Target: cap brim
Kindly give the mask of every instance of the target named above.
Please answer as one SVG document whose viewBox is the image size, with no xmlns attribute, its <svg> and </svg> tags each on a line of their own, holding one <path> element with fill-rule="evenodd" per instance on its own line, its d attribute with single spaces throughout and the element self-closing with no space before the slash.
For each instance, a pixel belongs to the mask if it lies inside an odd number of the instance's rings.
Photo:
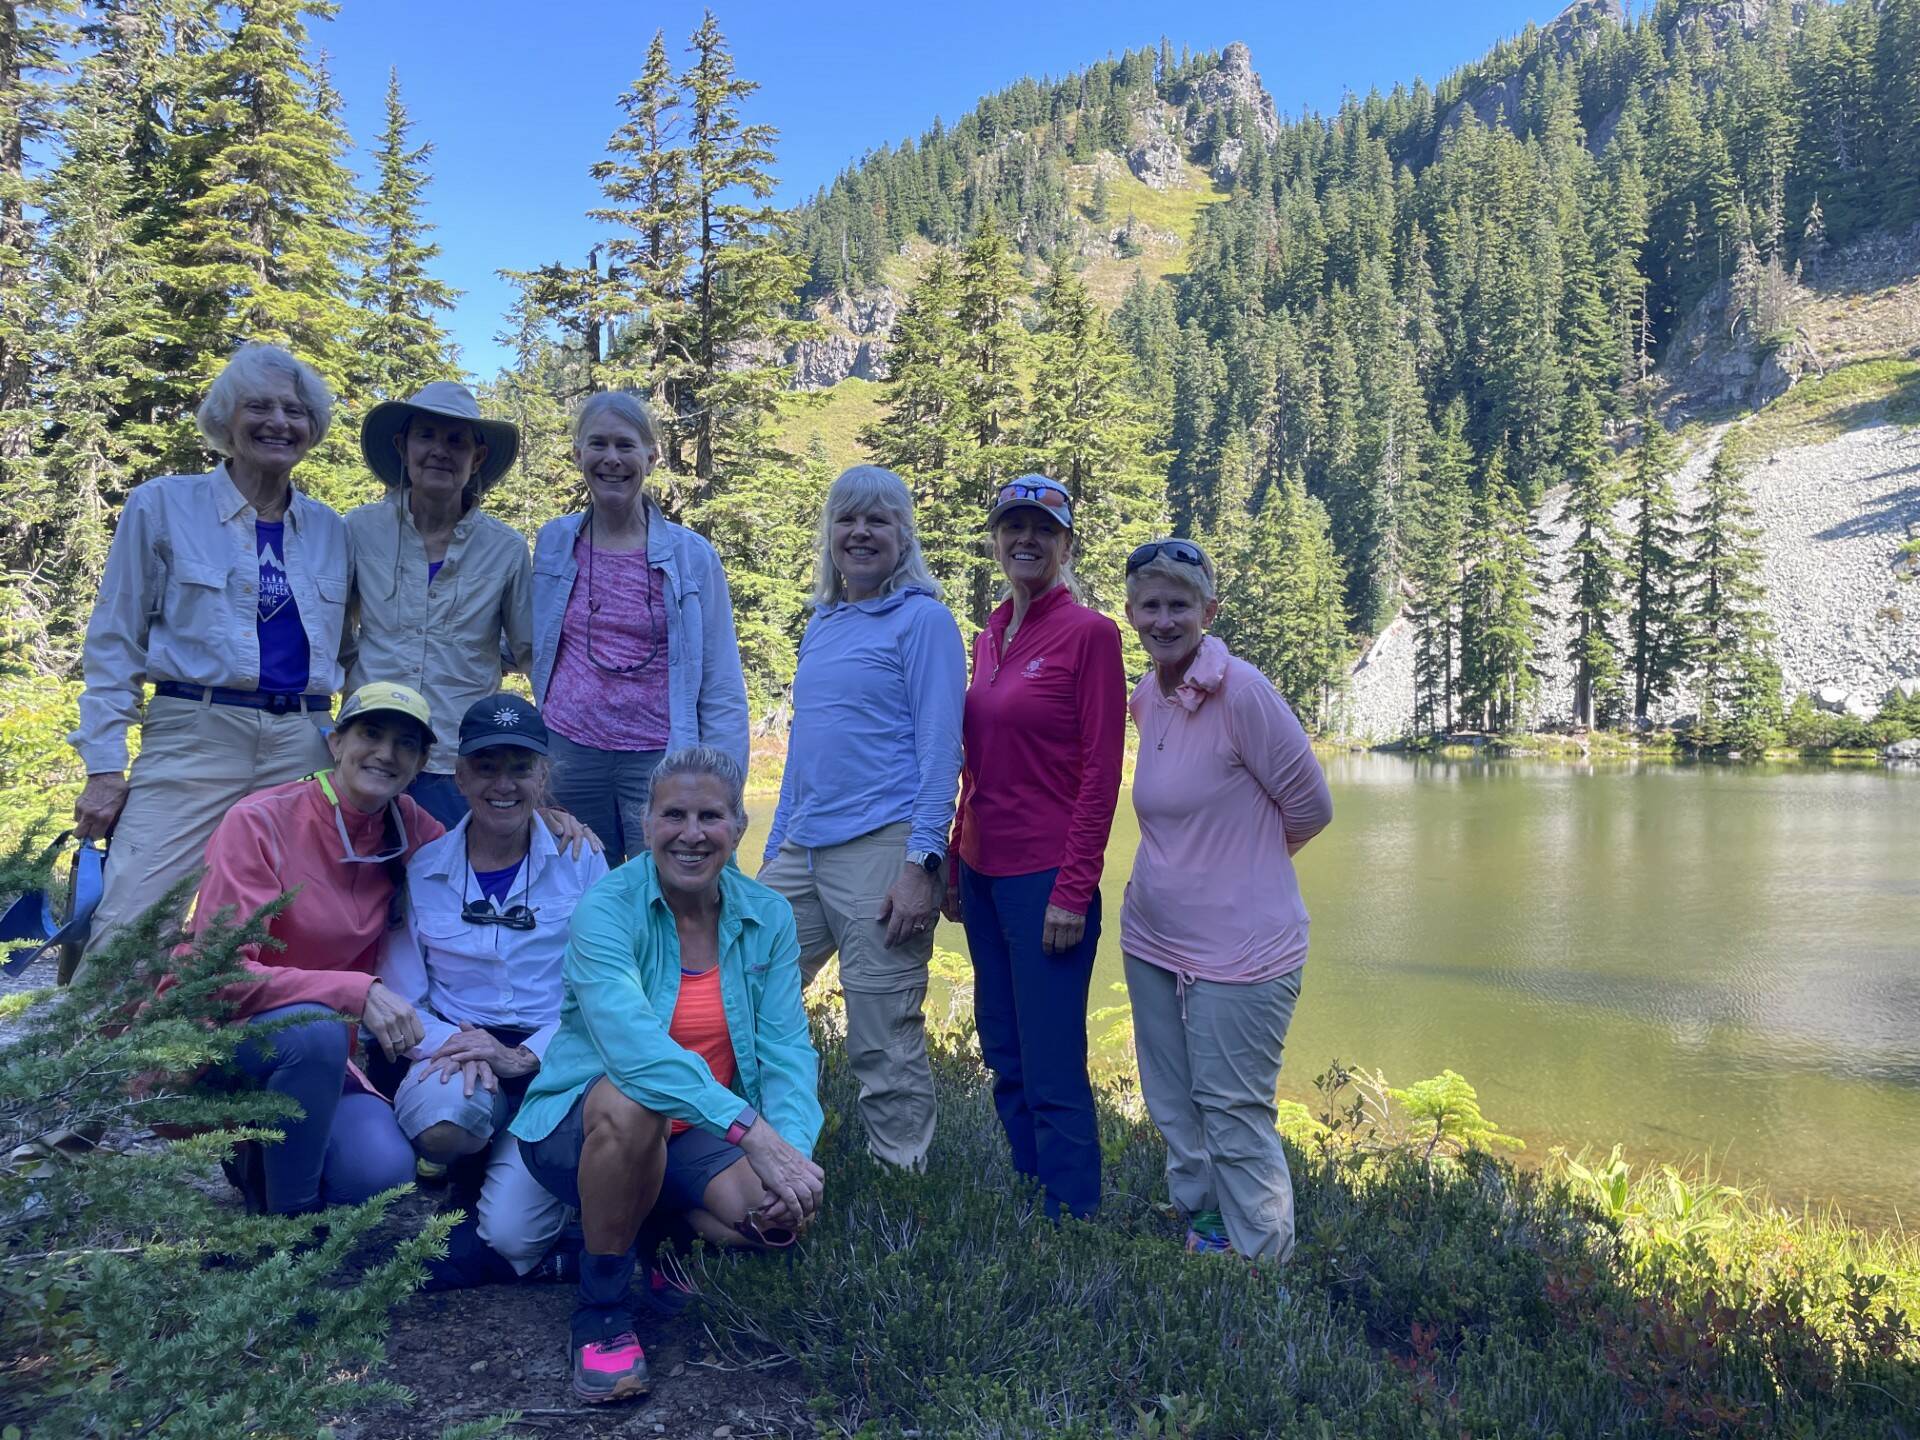
<svg viewBox="0 0 1920 1440">
<path fill-rule="evenodd" d="M 375 705 L 338 717 L 334 726 L 348 725 L 376 715 L 393 716 L 407 720 L 418 726 L 425 733 L 429 745 L 437 745 L 440 739 L 432 726 L 410 711 L 386 706 Z"/>
<path fill-rule="evenodd" d="M 394 442 L 414 414 L 426 414 L 476 425 L 489 452 L 475 477 L 483 494 L 507 474 L 518 456 L 519 438 L 517 428 L 506 421 L 450 415 L 404 401 L 385 401 L 371 408 L 361 423 L 360 440 L 363 459 L 370 470 L 389 488 L 398 488 L 405 482 L 404 463 Z"/>
<path fill-rule="evenodd" d="M 1062 507 L 1051 506 L 1030 498 L 1018 498 L 1001 502 L 993 507 L 986 520 L 986 526 L 989 530 L 1006 514 L 1020 508 L 1034 508 L 1047 514 L 1070 532 L 1073 528 L 1070 511 L 1063 513 Z"/>
<path fill-rule="evenodd" d="M 550 754 L 547 742 L 529 735 L 501 734 L 473 738 L 460 744 L 457 753 L 463 756 L 474 754 L 491 748 L 520 748 L 545 757 Z"/>
</svg>

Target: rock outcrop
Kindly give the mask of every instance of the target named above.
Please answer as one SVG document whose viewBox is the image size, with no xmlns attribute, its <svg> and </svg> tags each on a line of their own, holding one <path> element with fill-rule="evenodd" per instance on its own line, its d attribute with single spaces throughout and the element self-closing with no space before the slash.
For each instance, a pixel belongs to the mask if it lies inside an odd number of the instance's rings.
<svg viewBox="0 0 1920 1440">
<path fill-rule="evenodd" d="M 1265 90 L 1253 66 L 1251 52 L 1245 44 L 1236 40 L 1225 47 L 1218 66 L 1189 82 L 1176 101 L 1187 106 L 1189 115 L 1184 132 L 1188 146 L 1198 145 L 1206 138 L 1214 113 L 1229 117 L 1242 108 L 1250 112 L 1261 140 L 1270 146 L 1279 134 L 1279 120 L 1274 102 Z"/>
<path fill-rule="evenodd" d="M 784 357 L 794 368 L 792 388 L 802 390 L 825 389 L 849 377 L 878 380 L 886 378 L 885 356 L 888 340 L 898 317 L 899 297 L 887 287 L 852 295 L 835 295 L 814 304 L 810 317 L 824 329 L 821 337 L 798 342 Z"/>
<path fill-rule="evenodd" d="M 1604 28 L 1625 25 L 1627 16 L 1620 0 L 1575 0 L 1540 31 L 1541 53 L 1558 61 L 1592 45 Z M 1444 147 L 1448 138 L 1464 123 L 1468 109 L 1484 124 L 1499 122 L 1510 125 L 1518 110 L 1525 83 L 1525 69 L 1516 69 L 1512 74 L 1474 86 L 1449 109 L 1439 128 L 1439 144 Z"/>
</svg>

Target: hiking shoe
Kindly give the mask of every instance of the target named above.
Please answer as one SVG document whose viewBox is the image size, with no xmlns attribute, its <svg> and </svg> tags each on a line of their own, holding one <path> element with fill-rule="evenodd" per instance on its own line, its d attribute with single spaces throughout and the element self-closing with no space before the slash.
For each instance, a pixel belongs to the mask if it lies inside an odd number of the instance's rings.
<svg viewBox="0 0 1920 1440">
<path fill-rule="evenodd" d="M 586 1404 L 602 1404 L 645 1396 L 650 1388 L 650 1379 L 643 1350 L 634 1333 L 630 1329 L 609 1339 L 574 1345 L 572 1360 L 572 1387 L 575 1398 Z"/>
<path fill-rule="evenodd" d="M 1184 1246 L 1188 1254 L 1232 1253 L 1232 1247 L 1225 1230 L 1224 1221 L 1219 1211 L 1210 1210 L 1196 1213 L 1191 1219 Z"/>
</svg>

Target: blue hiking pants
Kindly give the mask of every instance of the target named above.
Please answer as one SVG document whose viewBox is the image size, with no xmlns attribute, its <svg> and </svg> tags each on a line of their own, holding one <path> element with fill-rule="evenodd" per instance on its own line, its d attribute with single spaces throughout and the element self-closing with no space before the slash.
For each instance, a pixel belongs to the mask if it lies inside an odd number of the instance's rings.
<svg viewBox="0 0 1920 1440">
<path fill-rule="evenodd" d="M 1016 1170 L 1043 1183 L 1047 1213 L 1089 1217 L 1100 1200 L 1101 1160 L 1087 1060 L 1086 1008 L 1100 927 L 1100 896 L 1093 895 L 1082 940 L 1069 951 L 1051 955 L 1041 949 L 1045 914 L 1058 869 L 1002 878 L 979 874 L 962 862 L 959 875 L 965 927 L 975 975 L 975 1017 L 983 1058 L 994 1074 L 993 1099 L 1009 1141 Z"/>
</svg>

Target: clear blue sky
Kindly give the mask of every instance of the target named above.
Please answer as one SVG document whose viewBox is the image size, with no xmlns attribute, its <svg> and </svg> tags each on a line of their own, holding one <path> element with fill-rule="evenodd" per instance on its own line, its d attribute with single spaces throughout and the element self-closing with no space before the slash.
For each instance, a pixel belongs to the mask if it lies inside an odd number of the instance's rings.
<svg viewBox="0 0 1920 1440">
<path fill-rule="evenodd" d="M 802 200 L 867 149 L 922 132 L 937 115 L 951 124 L 981 97 L 1028 74 L 1063 74 L 1121 50 L 1159 42 L 1206 51 L 1242 39 L 1281 112 L 1332 109 L 1343 94 L 1424 76 L 1431 82 L 1534 20 L 1543 24 L 1560 8 L 1550 0 L 1485 0 L 1459 7 L 1425 0 L 1353 0 L 1332 4 L 1282 0 L 1232 0 L 1197 6 L 1116 1 L 1096 7 L 992 0 L 801 5 L 784 0 L 716 5 L 742 76 L 760 82 L 749 117 L 777 125 L 782 203 Z M 583 258 L 596 235 L 582 213 L 598 196 L 588 170 L 619 120 L 614 101 L 638 73 L 654 29 L 663 27 L 678 64 L 704 7 L 679 1 L 574 0 L 535 6 L 521 0 L 344 0 L 338 20 L 313 25 L 313 44 L 329 53 L 354 138 L 364 148 L 378 138 L 388 68 L 396 65 L 419 139 L 436 145 L 427 209 L 443 249 L 439 274 L 464 293 L 450 324 L 468 369 L 490 376 L 504 356 L 493 339 L 512 294 L 494 271 Z"/>
</svg>

